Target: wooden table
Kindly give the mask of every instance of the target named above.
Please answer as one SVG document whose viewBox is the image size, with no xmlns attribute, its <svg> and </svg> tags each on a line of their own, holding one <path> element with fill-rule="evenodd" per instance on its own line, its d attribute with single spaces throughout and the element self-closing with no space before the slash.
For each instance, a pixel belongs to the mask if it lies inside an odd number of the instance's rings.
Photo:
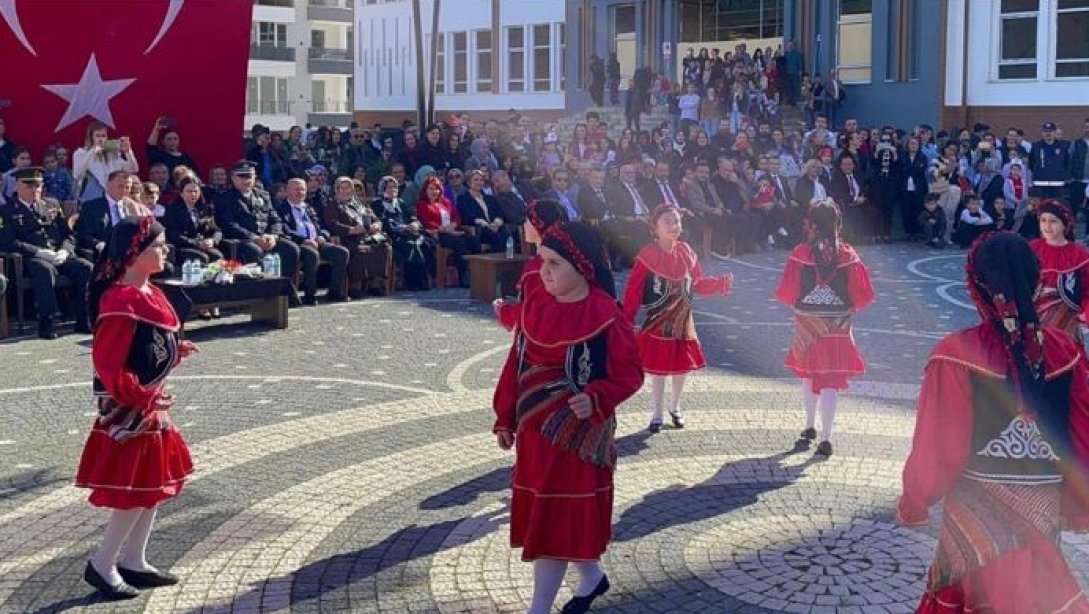
<svg viewBox="0 0 1089 614">
<path fill-rule="evenodd" d="M 176 280 L 156 281 L 174 307 L 183 323 L 194 313 L 215 308 L 248 308 L 251 314 L 251 321 L 265 324 L 282 330 L 288 327 L 288 307 L 298 304 L 297 293 L 288 279 L 278 277 L 258 279 L 238 279 L 232 284 L 224 285 L 205 283 L 195 286 L 183 286 Z"/>
<path fill-rule="evenodd" d="M 504 253 L 486 253 L 484 254 L 465 256 L 469 263 L 469 269 L 471 282 L 470 295 L 473 299 L 489 302 L 500 296 L 513 295 L 526 263 L 531 260 L 531 256 L 515 253 L 512 258 L 507 259 Z M 497 281 L 501 287 L 499 296 L 496 292 Z"/>
</svg>

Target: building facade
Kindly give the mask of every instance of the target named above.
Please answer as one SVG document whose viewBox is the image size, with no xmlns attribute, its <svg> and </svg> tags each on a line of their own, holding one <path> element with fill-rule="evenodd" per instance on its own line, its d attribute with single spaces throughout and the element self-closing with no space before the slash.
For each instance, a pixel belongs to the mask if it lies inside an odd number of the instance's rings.
<svg viewBox="0 0 1089 614">
<path fill-rule="evenodd" d="M 346 127 L 351 120 L 353 77 L 353 9 L 351 0 L 257 0 L 254 7 L 247 89 L 247 102 L 244 128 L 260 123 L 279 131 L 307 124 Z"/>
<path fill-rule="evenodd" d="M 438 51 L 435 69 L 435 116 L 466 110 L 479 117 L 504 115 L 510 108 L 532 117 L 557 117 L 565 113 L 566 66 L 566 18 L 564 0 L 446 0 L 439 5 L 441 26 L 437 35 L 432 32 L 433 0 L 421 0 L 425 75 L 431 70 L 428 61 L 433 36 L 437 36 Z M 417 117 L 417 58 L 412 0 L 356 0 L 355 30 L 356 36 L 354 102 L 356 119 L 365 124 L 380 122 L 389 125 Z"/>
</svg>

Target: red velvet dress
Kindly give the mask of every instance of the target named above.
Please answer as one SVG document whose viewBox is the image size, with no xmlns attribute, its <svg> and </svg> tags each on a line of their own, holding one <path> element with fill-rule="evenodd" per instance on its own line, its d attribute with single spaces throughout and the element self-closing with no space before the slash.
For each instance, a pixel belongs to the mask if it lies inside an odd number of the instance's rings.
<svg viewBox="0 0 1089 614">
<path fill-rule="evenodd" d="M 178 430 L 171 424 L 167 411 L 155 411 L 157 400 L 164 396 L 167 375 L 180 362 L 178 317 L 162 292 L 152 285 L 146 292 L 132 286 L 118 284 L 107 290 L 101 300 L 100 314 L 95 324 L 92 351 L 94 371 L 94 389 L 98 402 L 99 414 L 84 447 L 76 478 L 76 487 L 91 489 L 90 501 L 94 506 L 121 509 L 152 507 L 178 494 L 193 467 L 188 448 Z"/>
<path fill-rule="evenodd" d="M 778 300 L 795 309 L 795 331 L 785 365 L 800 378 L 812 380 L 814 393 L 826 388 L 845 390 L 848 386 L 848 379 L 865 373 L 865 365 L 853 338 L 852 323 L 854 313 L 868 306 L 875 298 L 867 270 L 852 247 L 840 242 L 838 267 L 828 279 L 823 278 L 814 261 L 810 244 L 796 246 L 790 256 L 775 295 Z"/>
<path fill-rule="evenodd" d="M 1035 302 L 1041 323 L 1048 326 L 1055 326 L 1076 337 L 1079 324 L 1084 322 L 1084 315 L 1089 307 L 1089 250 L 1086 246 L 1070 242 L 1061 247 L 1049 246 L 1044 238 L 1033 239 L 1030 244 L 1041 265 L 1039 289 Z"/>
<path fill-rule="evenodd" d="M 704 277 L 694 251 L 686 242 L 677 242 L 671 252 L 666 252 L 656 243 L 650 243 L 639 251 L 627 283 L 623 305 L 625 315 L 633 322 L 640 307 L 646 307 L 646 315 L 637 337 L 639 352 L 645 372 L 654 375 L 682 374 L 705 367 L 706 361 L 696 333 L 692 310 L 693 296 L 726 295 L 730 288 L 726 277 Z"/>
<path fill-rule="evenodd" d="M 613 480 L 616 456 L 615 435 L 617 406 L 641 389 L 643 373 L 635 357 L 636 347 L 632 328 L 610 296 L 596 287 L 584 301 L 562 304 L 545 291 L 537 291 L 523 304 L 515 342 L 508 356 L 494 396 L 495 431 L 515 432 L 516 457 L 512 480 L 510 546 L 522 549 L 522 559 L 528 562 L 542 557 L 576 562 L 598 560 L 605 551 L 612 532 Z M 582 421 L 571 412 L 566 402 L 580 390 L 593 399 L 594 412 Z"/>
<path fill-rule="evenodd" d="M 500 325 L 507 330 L 513 330 L 520 318 L 521 303 L 525 301 L 525 297 L 538 290 L 543 290 L 543 283 L 540 277 L 541 259 L 539 255 L 535 255 L 531 260 L 527 262 L 517 286 L 519 301 L 515 303 L 504 303 L 499 309 L 496 315 Z"/>
<path fill-rule="evenodd" d="M 1006 362 L 998 333 L 990 322 L 946 336 L 935 348 L 927 365 L 919 399 L 913 446 L 903 472 L 903 494 L 898 505 L 898 521 L 911 525 L 928 523 L 928 507 L 943 500 L 942 526 L 926 592 L 917 611 L 926 614 L 998 614 L 1089 613 L 1089 605 L 1058 547 L 1061 529 L 1085 530 L 1087 523 L 1085 460 L 1089 451 L 1089 369 L 1074 341 L 1054 328 L 1044 329 L 1045 396 L 1049 409 L 1031 417 L 1021 413 L 1006 387 Z"/>
</svg>

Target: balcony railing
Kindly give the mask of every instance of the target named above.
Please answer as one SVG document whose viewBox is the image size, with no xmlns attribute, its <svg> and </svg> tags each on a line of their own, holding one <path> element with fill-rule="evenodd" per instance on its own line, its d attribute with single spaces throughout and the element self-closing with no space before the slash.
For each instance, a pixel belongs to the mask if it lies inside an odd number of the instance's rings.
<svg viewBox="0 0 1089 614">
<path fill-rule="evenodd" d="M 291 102 L 286 100 L 247 100 L 247 114 L 276 115 L 291 115 Z"/>
<path fill-rule="evenodd" d="M 294 0 L 257 0 L 257 5 L 264 6 L 283 7 L 290 8 L 294 8 Z"/>
<path fill-rule="evenodd" d="M 250 59 L 294 62 L 296 56 L 294 48 L 282 46 L 251 44 Z"/>
<path fill-rule="evenodd" d="M 348 24 L 352 23 L 353 11 L 353 5 L 351 0 L 309 0 L 307 8 L 307 17 L 309 20 L 330 22 Z"/>
<path fill-rule="evenodd" d="M 311 6 L 327 7 L 340 8 L 344 8 L 348 9 L 352 8 L 352 0 L 308 0 L 308 5 Z"/>
<path fill-rule="evenodd" d="M 352 48 L 347 48 L 309 47 L 309 59 L 323 60 L 344 61 L 351 62 L 354 57 L 354 52 Z"/>
<path fill-rule="evenodd" d="M 311 100 L 313 113 L 348 113 L 352 112 L 352 104 L 350 101 L 338 100 Z"/>
</svg>

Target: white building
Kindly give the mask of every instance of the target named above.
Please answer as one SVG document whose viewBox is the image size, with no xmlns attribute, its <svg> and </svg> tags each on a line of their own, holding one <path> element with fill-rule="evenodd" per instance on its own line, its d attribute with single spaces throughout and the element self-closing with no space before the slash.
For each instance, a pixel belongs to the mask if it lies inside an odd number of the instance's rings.
<svg viewBox="0 0 1089 614">
<path fill-rule="evenodd" d="M 294 125 L 326 125 L 346 127 L 351 120 L 353 36 L 352 31 L 353 12 L 351 0 L 258 0 L 254 6 L 244 129 L 258 122 L 282 132 Z"/>
<path fill-rule="evenodd" d="M 444 0 L 440 5 L 435 115 L 457 111 L 504 112 L 512 107 L 527 115 L 557 116 L 563 114 L 565 106 L 565 0 Z M 354 103 L 356 119 L 363 123 L 380 121 L 388 125 L 416 116 L 417 84 L 417 59 L 414 36 L 412 4 L 410 0 L 356 0 L 355 25 L 356 38 Z M 425 58 L 430 48 L 434 0 L 421 1 Z"/>
</svg>

